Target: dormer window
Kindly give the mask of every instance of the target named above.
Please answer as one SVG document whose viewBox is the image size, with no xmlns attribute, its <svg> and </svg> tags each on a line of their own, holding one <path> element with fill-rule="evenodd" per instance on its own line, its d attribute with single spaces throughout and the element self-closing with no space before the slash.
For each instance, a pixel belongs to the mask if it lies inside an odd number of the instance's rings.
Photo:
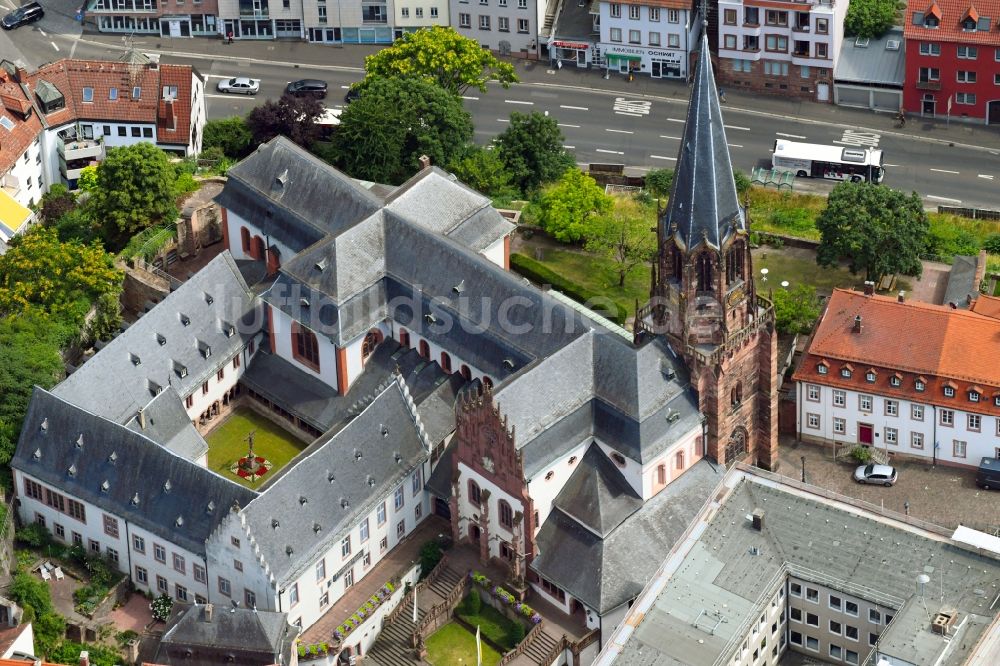
<svg viewBox="0 0 1000 666">
<path fill-rule="evenodd" d="M 141 95 L 141 87 L 137 86 L 132 88 L 132 99 L 140 99 Z"/>
<path fill-rule="evenodd" d="M 930 29 L 938 29 L 940 22 L 938 18 L 932 15 L 927 15 L 924 19 L 923 27 Z"/>
<path fill-rule="evenodd" d="M 876 373 L 873 371 L 869 370 L 866 374 L 865 378 L 867 382 L 872 383 L 876 382 Z"/>
<path fill-rule="evenodd" d="M 980 402 L 980 393 L 974 390 L 969 390 L 968 397 L 969 401 L 974 402 Z"/>
<path fill-rule="evenodd" d="M 852 377 L 852 373 L 851 369 L 845 367 L 841 369 L 840 373 L 842 377 L 846 378 L 850 378 Z"/>
<path fill-rule="evenodd" d="M 1000 406 L 1000 394 L 998 394 L 994 396 L 994 403 L 996 406 Z"/>
<path fill-rule="evenodd" d="M 118 91 L 117 87 L 111 87 L 109 90 L 109 100 L 117 100 L 118 98 Z"/>
<path fill-rule="evenodd" d="M 915 383 L 915 389 L 920 392 L 925 391 L 926 387 L 926 382 L 922 379 L 917 379 Z"/>
<path fill-rule="evenodd" d="M 949 386 L 945 386 L 944 389 L 944 395 L 947 397 L 954 397 L 955 395 L 955 390 L 954 388 Z"/>
<path fill-rule="evenodd" d="M 894 387 L 899 387 L 901 384 L 901 378 L 897 375 L 895 375 L 890 378 L 890 385 Z"/>
<path fill-rule="evenodd" d="M 977 26 L 977 22 L 970 17 L 967 18 L 962 21 L 962 30 L 966 32 L 971 32 L 975 31 Z"/>
<path fill-rule="evenodd" d="M 180 321 L 185 328 L 186 326 L 190 325 L 191 321 L 189 317 L 185 314 L 181 314 L 180 317 Z"/>
<path fill-rule="evenodd" d="M 93 102 L 94 90 L 92 87 L 84 87 L 82 90 L 82 100 L 85 102 Z"/>
<path fill-rule="evenodd" d="M 822 363 L 817 366 L 817 370 L 818 374 L 824 375 L 828 374 L 828 366 Z"/>
</svg>

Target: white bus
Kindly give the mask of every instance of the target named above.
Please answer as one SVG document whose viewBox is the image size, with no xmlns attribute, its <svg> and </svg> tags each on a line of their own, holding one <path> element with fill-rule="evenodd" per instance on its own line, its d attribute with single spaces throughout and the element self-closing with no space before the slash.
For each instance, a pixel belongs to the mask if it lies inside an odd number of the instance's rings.
<svg viewBox="0 0 1000 666">
<path fill-rule="evenodd" d="M 840 180 L 882 182 L 885 172 L 883 165 L 883 151 L 872 147 L 842 147 L 794 142 L 780 139 L 775 141 L 772 158 L 772 168 L 778 171 L 793 172 L 796 176 L 822 178 Z"/>
</svg>

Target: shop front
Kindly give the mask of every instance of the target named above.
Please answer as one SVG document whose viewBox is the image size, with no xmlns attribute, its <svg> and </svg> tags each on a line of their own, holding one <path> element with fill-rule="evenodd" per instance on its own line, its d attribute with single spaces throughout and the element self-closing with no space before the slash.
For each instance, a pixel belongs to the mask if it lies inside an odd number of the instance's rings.
<svg viewBox="0 0 1000 666">
<path fill-rule="evenodd" d="M 549 42 L 549 52 L 554 61 L 566 64 L 574 64 L 578 67 L 587 67 L 591 61 L 591 44 L 586 42 L 579 42 L 559 40 L 553 40 Z"/>
<path fill-rule="evenodd" d="M 654 78 L 685 78 L 687 74 L 687 59 L 684 52 L 680 50 L 664 50 L 652 48 L 634 47 L 629 47 L 613 44 L 602 44 L 608 71 L 616 71 L 626 74 L 647 74 Z"/>
</svg>

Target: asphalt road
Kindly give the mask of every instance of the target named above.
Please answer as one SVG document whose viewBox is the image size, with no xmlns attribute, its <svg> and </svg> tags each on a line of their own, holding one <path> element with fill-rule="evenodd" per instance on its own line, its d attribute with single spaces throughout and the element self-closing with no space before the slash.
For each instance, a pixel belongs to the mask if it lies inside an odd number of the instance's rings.
<svg viewBox="0 0 1000 666">
<path fill-rule="evenodd" d="M 928 205 L 942 204 L 1000 208 L 1000 142 L 994 141 L 991 147 L 926 140 L 895 130 L 887 116 L 862 115 L 859 123 L 830 122 L 829 115 L 821 118 L 781 116 L 741 103 L 740 108 L 724 107 L 727 137 L 734 167 L 745 170 L 768 164 L 774 140 L 781 137 L 810 143 L 879 146 L 883 151 L 887 173 L 885 183 L 892 188 L 919 191 Z M 599 89 L 604 80 L 593 74 L 585 82 L 593 88 L 563 86 L 558 78 L 519 84 L 507 90 L 492 86 L 487 93 L 469 92 L 464 102 L 473 116 L 477 142 L 487 144 L 506 127 L 511 112 L 543 111 L 557 119 L 565 137 L 565 145 L 574 152 L 579 163 L 619 163 L 639 169 L 670 167 L 676 163 L 687 103 L 682 97 L 615 92 Z M 320 78 L 329 82 L 330 94 L 325 104 L 333 109 L 342 105 L 347 86 L 361 78 L 361 68 L 326 64 L 300 65 L 278 62 L 269 54 L 277 49 L 271 41 L 254 45 L 255 62 L 230 56 L 220 42 L 213 42 L 212 52 L 196 57 L 163 56 L 164 61 L 194 65 L 210 79 L 207 101 L 209 119 L 245 113 L 265 99 L 279 97 L 288 81 L 300 78 Z M 71 16 L 77 0 L 54 0 L 46 4 L 47 16 L 36 25 L 0 34 L 0 53 L 31 66 L 67 56 L 115 59 L 121 55 L 123 39 L 105 35 L 84 35 Z M 262 79 L 260 95 L 250 98 L 216 93 L 218 80 L 238 75 Z M 822 191 L 831 189 L 834 182 L 798 179 L 795 190 Z M 143 50 L 155 50 L 157 36 L 136 37 L 136 45 Z M 0 6 L 11 6 L 13 0 L 0 0 Z M 329 49 L 305 45 L 296 48 Z"/>
</svg>

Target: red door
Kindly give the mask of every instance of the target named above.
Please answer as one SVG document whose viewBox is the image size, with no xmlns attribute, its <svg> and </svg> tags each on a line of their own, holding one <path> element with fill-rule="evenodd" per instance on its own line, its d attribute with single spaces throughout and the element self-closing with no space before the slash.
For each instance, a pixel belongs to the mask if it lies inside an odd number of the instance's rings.
<svg viewBox="0 0 1000 666">
<path fill-rule="evenodd" d="M 873 445 L 873 426 L 868 424 L 859 424 L 858 428 L 859 443 L 865 445 Z"/>
</svg>

